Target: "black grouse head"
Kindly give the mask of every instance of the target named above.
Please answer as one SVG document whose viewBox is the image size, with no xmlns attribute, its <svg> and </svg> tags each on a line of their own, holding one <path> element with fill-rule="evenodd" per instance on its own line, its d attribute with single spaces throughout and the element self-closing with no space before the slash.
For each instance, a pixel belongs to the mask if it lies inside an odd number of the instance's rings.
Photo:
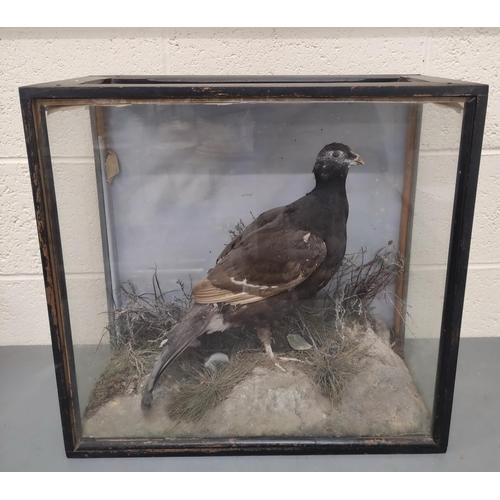
<svg viewBox="0 0 500 500">
<path fill-rule="evenodd" d="M 350 166 L 360 164 L 364 164 L 364 160 L 347 146 L 340 143 L 332 143 L 325 146 L 318 154 L 314 167 L 313 172 L 318 183 L 324 182 L 338 178 L 346 178 Z"/>
</svg>

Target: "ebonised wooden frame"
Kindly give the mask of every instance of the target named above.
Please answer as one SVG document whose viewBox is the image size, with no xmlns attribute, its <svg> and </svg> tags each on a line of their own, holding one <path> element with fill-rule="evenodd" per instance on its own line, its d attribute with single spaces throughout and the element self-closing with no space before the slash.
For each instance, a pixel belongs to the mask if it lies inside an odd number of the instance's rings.
<svg viewBox="0 0 500 500">
<path fill-rule="evenodd" d="M 408 453 L 441 453 L 447 451 L 464 295 L 488 92 L 488 85 L 416 75 L 356 76 L 243 76 L 229 77 L 195 76 L 176 77 L 118 76 L 90 77 L 26 86 L 19 89 L 44 277 L 65 448 L 68 457 L 155 456 L 261 454 Z M 435 392 L 432 432 L 431 436 L 344 438 L 295 438 L 285 439 L 251 438 L 175 439 L 91 439 L 82 437 L 63 260 L 44 108 L 53 105 L 83 105 L 116 104 L 133 101 L 154 102 L 161 100 L 191 100 L 199 102 L 221 99 L 247 100 L 306 99 L 394 101 L 419 102 L 455 99 L 465 101 L 451 229 Z"/>
</svg>

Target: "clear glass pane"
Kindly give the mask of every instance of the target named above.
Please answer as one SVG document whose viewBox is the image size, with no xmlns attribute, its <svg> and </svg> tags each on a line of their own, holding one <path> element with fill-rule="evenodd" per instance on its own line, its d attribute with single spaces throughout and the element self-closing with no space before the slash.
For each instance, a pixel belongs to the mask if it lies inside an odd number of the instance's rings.
<svg viewBox="0 0 500 500">
<path fill-rule="evenodd" d="M 307 437 L 429 435 L 431 428 L 433 398 L 462 113 L 462 103 L 267 101 L 207 103 L 167 102 L 48 109 L 46 114 L 57 202 L 84 435 L 94 437 Z M 161 362 L 153 369 L 162 350 L 173 359 L 163 372 Z M 151 371 L 162 372 L 154 385 L 147 386 Z M 217 258 L 229 243 L 224 259 Z"/>
<path fill-rule="evenodd" d="M 88 109 L 71 107 L 49 108 L 46 116 L 62 248 L 77 380 L 77 388 L 81 411 L 86 408 L 93 388 L 102 371 L 111 360 L 111 352 L 106 328 L 108 324 L 108 304 L 106 287 L 105 266 L 105 258 L 103 254 L 96 174 L 96 165 L 94 160 L 91 128 Z"/>
<path fill-rule="evenodd" d="M 422 115 L 418 164 L 414 200 L 410 254 L 407 265 L 408 273 L 408 288 L 406 322 L 405 351 L 405 360 L 428 409 L 432 412 L 441 322 L 442 316 L 452 212 L 457 170 L 463 107 L 460 103 L 425 103 L 421 110 Z"/>
</svg>

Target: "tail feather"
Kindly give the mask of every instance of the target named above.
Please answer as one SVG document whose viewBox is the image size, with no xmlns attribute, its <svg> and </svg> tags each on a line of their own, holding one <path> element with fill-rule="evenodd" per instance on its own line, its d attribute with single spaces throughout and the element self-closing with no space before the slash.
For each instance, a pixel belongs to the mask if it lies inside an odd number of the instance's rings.
<svg viewBox="0 0 500 500">
<path fill-rule="evenodd" d="M 141 404 L 142 408 L 146 409 L 150 407 L 153 399 L 152 392 L 158 379 L 165 369 L 198 337 L 204 333 L 208 325 L 215 314 L 215 310 L 212 305 L 208 305 L 194 304 L 183 319 L 170 331 L 167 342 L 160 356 L 156 362 L 151 373 L 142 397 Z"/>
</svg>

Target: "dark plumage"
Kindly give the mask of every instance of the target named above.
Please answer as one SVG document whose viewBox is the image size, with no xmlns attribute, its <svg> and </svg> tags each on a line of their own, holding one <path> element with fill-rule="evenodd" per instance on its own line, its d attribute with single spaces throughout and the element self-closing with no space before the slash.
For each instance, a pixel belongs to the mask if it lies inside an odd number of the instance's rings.
<svg viewBox="0 0 500 500">
<path fill-rule="evenodd" d="M 264 212 L 226 247 L 216 261 L 216 266 L 208 271 L 206 278 L 196 284 L 193 288 L 194 303 L 184 318 L 170 332 L 167 343 L 152 371 L 142 398 L 143 409 L 149 407 L 152 401 L 152 391 L 157 380 L 166 367 L 195 339 L 202 334 L 223 331 L 231 326 L 242 324 L 254 326 L 269 355 L 273 356 L 270 341 L 269 325 L 295 307 L 298 300 L 312 297 L 330 281 L 343 259 L 346 246 L 346 226 L 348 215 L 348 203 L 345 185 L 349 167 L 356 164 L 363 164 L 363 159 L 344 144 L 333 143 L 326 146 L 319 152 L 313 170 L 317 185 L 312 191 L 291 204 Z"/>
</svg>

